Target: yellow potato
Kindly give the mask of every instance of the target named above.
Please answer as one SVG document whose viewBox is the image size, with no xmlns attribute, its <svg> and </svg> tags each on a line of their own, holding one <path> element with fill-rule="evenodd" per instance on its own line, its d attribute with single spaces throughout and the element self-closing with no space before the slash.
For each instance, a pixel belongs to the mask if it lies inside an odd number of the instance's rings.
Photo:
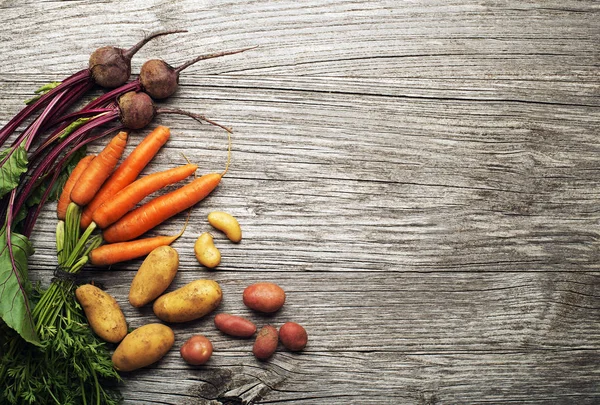
<svg viewBox="0 0 600 405">
<path fill-rule="evenodd" d="M 212 235 L 206 231 L 205 233 L 201 234 L 195 243 L 194 247 L 194 251 L 197 258 L 200 263 L 205 266 L 209 268 L 214 268 L 220 263 L 221 259 L 221 255 L 219 250 L 214 244 Z"/>
<path fill-rule="evenodd" d="M 116 349 L 112 357 L 112 361 L 115 368 L 120 371 L 132 371 L 149 365 L 159 360 L 170 350 L 174 343 L 174 334 L 171 328 L 165 325 L 157 323 L 151 323 L 137 328 L 126 336 Z"/>
<path fill-rule="evenodd" d="M 200 318 L 208 314 L 218 307 L 222 299 L 222 292 L 218 283 L 212 280 L 205 280 L 201 279 L 192 282 L 176 290 L 161 296 L 154 302 L 153 309 L 156 316 L 160 319 L 167 322 L 185 322 Z"/>
<path fill-rule="evenodd" d="M 153 250 L 146 258 L 138 270 L 131 284 L 129 295 L 129 302 L 135 307 L 142 307 L 160 296 L 169 286 L 173 280 L 177 272 L 179 263 L 179 257 L 177 251 L 169 246 L 162 246 Z"/>
<path fill-rule="evenodd" d="M 230 214 L 225 212 L 219 211 L 215 211 L 208 214 L 208 221 L 212 226 L 221 231 L 225 233 L 228 238 L 233 242 L 237 243 L 241 241 L 242 237 L 242 231 L 237 219 Z"/>
<path fill-rule="evenodd" d="M 121 341 L 127 334 L 127 325 L 124 314 L 116 300 L 111 296 L 97 287 L 90 284 L 85 284 L 76 289 L 75 294 L 85 313 L 91 328 L 99 337 L 108 342 L 117 343 Z"/>
</svg>

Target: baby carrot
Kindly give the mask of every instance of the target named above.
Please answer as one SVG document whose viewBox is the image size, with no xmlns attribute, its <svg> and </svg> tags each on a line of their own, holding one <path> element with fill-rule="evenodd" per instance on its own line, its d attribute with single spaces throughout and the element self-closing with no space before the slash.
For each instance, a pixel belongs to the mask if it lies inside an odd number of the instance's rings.
<svg viewBox="0 0 600 405">
<path fill-rule="evenodd" d="M 169 218 L 186 209 L 191 207 L 209 195 L 218 185 L 222 177 L 222 173 L 212 173 L 199 177 L 188 184 L 176 190 L 158 197 L 128 213 L 119 220 L 107 228 L 103 232 L 103 238 L 107 243 L 121 242 L 133 239 L 141 235 Z"/>
<path fill-rule="evenodd" d="M 71 201 L 70 195 L 73 188 L 78 179 L 81 175 L 86 169 L 92 160 L 96 155 L 88 155 L 81 159 L 71 173 L 63 188 L 57 204 L 57 218 L 60 220 L 64 220 L 66 215 L 66 211 L 68 206 Z"/>
<path fill-rule="evenodd" d="M 117 168 L 111 176 L 106 181 L 85 208 L 82 213 L 81 220 L 81 227 L 85 229 L 91 223 L 93 212 L 103 203 L 108 200 L 115 194 L 126 186 L 132 183 L 170 137 L 170 131 L 168 127 L 162 126 L 158 126 L 145 137 L 142 141 Z"/>
<path fill-rule="evenodd" d="M 188 164 L 183 166 L 152 174 L 143 177 L 130 184 L 121 190 L 97 208 L 92 215 L 92 220 L 101 228 L 105 228 L 118 220 L 131 210 L 141 201 L 146 197 L 156 191 L 168 185 L 182 180 L 194 173 L 198 165 Z"/>
<path fill-rule="evenodd" d="M 125 148 L 128 136 L 127 132 L 121 131 L 115 136 L 90 164 L 77 181 L 71 193 L 71 200 L 82 207 L 91 201 L 97 192 L 116 166 Z"/>
</svg>

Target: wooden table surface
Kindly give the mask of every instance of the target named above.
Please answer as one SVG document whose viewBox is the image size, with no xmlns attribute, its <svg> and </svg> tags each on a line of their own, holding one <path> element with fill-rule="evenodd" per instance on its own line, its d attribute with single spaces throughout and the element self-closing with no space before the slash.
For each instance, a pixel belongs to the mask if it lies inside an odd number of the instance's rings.
<svg viewBox="0 0 600 405">
<path fill-rule="evenodd" d="M 85 66 L 91 50 L 104 45 L 130 46 L 144 35 L 159 29 L 188 29 L 188 33 L 157 39 L 142 49 L 132 61 L 135 74 L 146 59 L 160 57 L 175 66 L 201 53 L 259 45 L 254 51 L 199 63 L 183 72 L 178 93 L 162 104 L 202 113 L 234 129 L 231 169 L 215 192 L 193 210 L 187 231 L 174 245 L 182 261 L 171 290 L 199 277 L 218 280 L 225 295 L 218 311 L 246 315 L 260 326 L 295 321 L 305 326 L 311 339 L 301 354 L 280 349 L 270 361 L 260 363 L 251 355 L 252 340 L 227 338 L 213 327 L 214 313 L 198 321 L 173 326 L 177 343 L 164 359 L 150 367 L 123 376 L 125 404 L 472 404 L 476 403 L 583 404 L 600 403 L 600 206 L 600 2 L 590 0 L 498 1 L 417 0 L 409 1 L 266 1 L 24 1 L 0 0 L 0 122 L 5 123 L 40 84 L 63 78 Z M 204 172 L 223 169 L 227 142 L 224 131 L 183 117 L 164 115 L 153 122 L 171 127 L 172 138 L 144 173 L 162 170 L 184 162 L 182 152 Z M 216 209 L 233 213 L 243 226 L 244 238 L 238 246 L 214 232 L 224 260 L 214 272 L 199 266 L 192 247 L 199 234 L 211 229 L 205 215 Z M 131 328 L 157 321 L 149 307 L 134 309 L 127 301 L 128 288 L 141 259 L 111 268 L 85 270 L 121 303 Z M 54 205 L 46 206 L 32 238 L 36 252 L 30 261 L 33 278 L 48 283 L 55 260 Z M 243 307 L 242 289 L 257 281 L 275 281 L 288 292 L 284 308 L 273 316 L 261 316 Z M 216 347 L 211 361 L 201 368 L 185 365 L 177 349 L 191 334 L 206 334 Z M 153 234 L 177 232 L 186 220 L 183 213 L 160 226 Z M 149 130 L 133 131 L 127 150 L 131 150 Z"/>
</svg>

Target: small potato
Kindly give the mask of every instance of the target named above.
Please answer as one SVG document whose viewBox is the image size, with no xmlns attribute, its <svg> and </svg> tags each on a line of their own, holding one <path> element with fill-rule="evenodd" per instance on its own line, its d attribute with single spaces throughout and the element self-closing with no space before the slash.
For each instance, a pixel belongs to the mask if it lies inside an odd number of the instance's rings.
<svg viewBox="0 0 600 405">
<path fill-rule="evenodd" d="M 279 332 L 279 338 L 284 346 L 288 349 L 292 351 L 299 351 L 305 348 L 308 340 L 308 336 L 306 330 L 300 325 L 294 322 L 288 322 L 280 327 Z"/>
<path fill-rule="evenodd" d="M 209 232 L 205 232 L 197 239 L 194 246 L 194 250 L 196 257 L 201 264 L 209 268 L 213 268 L 220 264 L 221 259 L 221 255 L 219 250 L 214 244 L 213 237 Z"/>
<path fill-rule="evenodd" d="M 266 325 L 258 332 L 253 348 L 253 353 L 256 358 L 260 360 L 265 360 L 271 357 L 275 352 L 277 348 L 278 342 L 278 333 L 276 328 L 270 325 Z"/>
<path fill-rule="evenodd" d="M 222 291 L 218 283 L 212 280 L 205 280 L 201 279 L 192 282 L 176 290 L 161 296 L 153 303 L 153 309 L 156 316 L 160 319 L 166 322 L 186 322 L 200 318 L 211 312 L 218 307 L 222 299 Z"/>
<path fill-rule="evenodd" d="M 286 296 L 284 290 L 276 284 L 267 282 L 261 282 L 248 286 L 243 293 L 243 303 L 248 307 L 254 310 L 267 313 L 275 312 L 281 308 L 284 305 Z"/>
<path fill-rule="evenodd" d="M 151 323 L 137 328 L 126 336 L 113 353 L 112 360 L 114 367 L 119 371 L 132 371 L 149 365 L 159 360 L 170 350 L 174 343 L 174 334 L 171 328 L 165 325 L 158 323 Z"/>
<path fill-rule="evenodd" d="M 236 218 L 230 214 L 225 212 L 219 211 L 214 211 L 208 214 L 208 221 L 212 226 L 221 231 L 225 233 L 226 235 L 232 242 L 237 243 L 241 241 L 242 237 L 242 233 L 241 228 Z"/>
<path fill-rule="evenodd" d="M 189 365 L 204 365 L 210 358 L 213 351 L 213 346 L 209 339 L 202 335 L 195 335 L 190 338 L 181 346 L 180 351 L 181 356 Z"/>
<path fill-rule="evenodd" d="M 231 336 L 240 337 L 251 337 L 256 331 L 256 325 L 248 319 L 242 317 L 224 313 L 220 313 L 215 316 L 214 321 L 215 326 L 222 332 Z"/>
<path fill-rule="evenodd" d="M 108 342 L 117 343 L 121 341 L 127 334 L 127 325 L 125 317 L 117 301 L 111 296 L 97 287 L 90 284 L 85 284 L 76 289 L 75 294 L 85 313 L 91 328 L 99 337 Z"/>
<path fill-rule="evenodd" d="M 162 246 L 153 250 L 146 258 L 138 270 L 131 284 L 129 295 L 129 301 L 133 307 L 142 307 L 160 296 L 169 286 L 173 280 L 177 272 L 179 263 L 179 257 L 177 251 L 169 246 Z"/>
</svg>

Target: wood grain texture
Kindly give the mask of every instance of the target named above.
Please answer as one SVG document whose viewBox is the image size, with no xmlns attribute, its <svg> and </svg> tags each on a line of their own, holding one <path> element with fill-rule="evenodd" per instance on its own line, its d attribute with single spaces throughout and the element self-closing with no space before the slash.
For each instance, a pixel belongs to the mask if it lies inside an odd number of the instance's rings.
<svg viewBox="0 0 600 405">
<path fill-rule="evenodd" d="M 190 32 L 152 41 L 133 59 L 134 73 L 147 58 L 162 57 L 174 66 L 200 53 L 258 45 L 257 49 L 238 55 L 203 62 L 183 72 L 178 93 L 163 104 L 199 112 L 234 128 L 231 170 L 215 192 L 193 210 L 189 227 L 176 244 L 182 263 L 171 290 L 197 278 L 215 278 L 223 287 L 224 299 L 219 311 L 245 315 L 260 325 L 295 321 L 305 325 L 311 340 L 303 353 L 294 354 L 281 349 L 269 362 L 258 362 L 251 355 L 252 340 L 230 339 L 213 328 L 212 316 L 175 327 L 177 349 L 191 334 L 203 333 L 213 341 L 215 355 L 205 367 L 191 367 L 182 362 L 176 349 L 152 367 L 125 375 L 123 390 L 126 404 L 274 404 L 452 404 L 456 403 L 589 404 L 600 402 L 600 268 L 599 264 L 600 126 L 600 5 L 594 1 L 296 1 L 91 1 L 0 2 L 4 24 L 0 42 L 0 123 L 6 122 L 38 85 L 64 77 L 86 65 L 90 50 L 105 44 L 127 46 L 156 29 L 186 28 Z M 173 137 L 144 173 L 162 170 L 183 162 L 182 151 L 205 172 L 222 170 L 226 155 L 225 133 L 182 117 L 161 116 L 154 123 L 171 126 Z M 205 215 L 217 209 L 233 213 L 242 225 L 245 239 L 237 246 L 214 233 L 224 261 L 215 272 L 202 269 L 192 254 L 197 235 L 210 229 Z M 86 274 L 118 299 L 132 328 L 156 320 L 150 308 L 135 309 L 126 302 L 129 285 L 141 259 L 107 269 L 89 269 Z M 32 239 L 37 250 L 30 263 L 33 277 L 47 284 L 55 257 L 53 204 L 46 206 Z M 260 280 L 278 282 L 289 295 L 283 310 L 272 316 L 260 316 L 243 307 L 240 294 L 247 285 Z M 151 233 L 177 232 L 185 221 L 182 213 Z M 148 132 L 134 131 L 128 151 Z"/>
</svg>

